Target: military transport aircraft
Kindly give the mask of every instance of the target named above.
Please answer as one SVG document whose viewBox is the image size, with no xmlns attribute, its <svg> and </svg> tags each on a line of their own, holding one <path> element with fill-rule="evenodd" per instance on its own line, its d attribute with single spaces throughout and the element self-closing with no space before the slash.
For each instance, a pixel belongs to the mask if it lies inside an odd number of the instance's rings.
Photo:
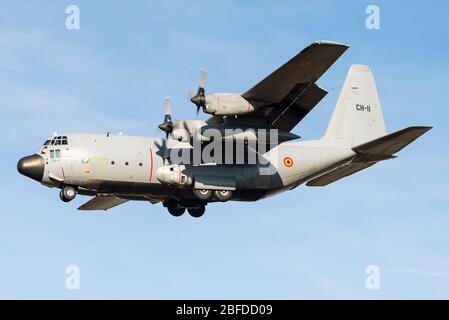
<svg viewBox="0 0 449 320">
<path fill-rule="evenodd" d="M 375 83 L 369 67 L 364 65 L 351 65 L 324 136 L 316 140 L 293 142 L 300 137 L 290 132 L 328 93 L 315 83 L 347 49 L 345 44 L 317 40 L 245 93 L 206 93 L 205 86 L 207 72 L 201 69 L 198 93 L 190 98 L 199 110 L 211 115 L 208 120 L 188 120 L 172 121 L 170 99 L 166 99 L 164 122 L 158 127 L 166 133 L 166 138 L 104 134 L 68 134 L 54 136 L 45 141 L 35 154 L 22 158 L 17 166 L 20 173 L 46 186 L 59 188 L 61 201 L 72 201 L 77 194 L 93 196 L 80 210 L 106 210 L 131 200 L 140 200 L 163 204 L 173 216 L 180 216 L 187 210 L 192 217 L 199 217 L 204 214 L 206 205 L 211 202 L 240 201 L 255 201 L 284 191 L 291 190 L 304 183 L 308 186 L 324 186 L 385 160 L 394 158 L 396 153 L 430 129 L 426 126 L 414 126 L 387 134 Z"/>
</svg>

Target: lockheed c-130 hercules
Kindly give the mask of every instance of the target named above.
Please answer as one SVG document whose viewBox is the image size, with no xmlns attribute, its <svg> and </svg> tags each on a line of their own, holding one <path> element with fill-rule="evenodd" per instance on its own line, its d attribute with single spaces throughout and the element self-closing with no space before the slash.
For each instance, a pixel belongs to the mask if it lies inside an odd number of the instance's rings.
<svg viewBox="0 0 449 320">
<path fill-rule="evenodd" d="M 347 45 L 317 40 L 245 93 L 205 93 L 206 70 L 201 70 L 198 93 L 190 98 L 199 110 L 211 115 L 208 120 L 189 120 L 171 121 L 170 99 L 166 99 L 166 112 L 164 122 L 158 127 L 166 133 L 166 138 L 104 134 L 66 134 L 50 138 L 40 147 L 36 154 L 22 158 L 18 163 L 18 171 L 46 186 L 60 188 L 60 199 L 67 202 L 75 198 L 76 194 L 94 196 L 79 210 L 106 210 L 131 200 L 140 200 L 163 204 L 173 216 L 180 216 L 187 210 L 192 217 L 203 216 L 207 203 L 230 201 L 255 201 L 284 191 L 291 190 L 304 183 L 308 186 L 324 186 L 385 160 L 394 158 L 396 153 L 430 129 L 426 126 L 413 126 L 387 134 L 375 82 L 369 67 L 364 65 L 351 65 L 324 136 L 316 140 L 295 142 L 300 137 L 290 132 L 328 93 L 315 83 L 347 49 Z"/>
</svg>

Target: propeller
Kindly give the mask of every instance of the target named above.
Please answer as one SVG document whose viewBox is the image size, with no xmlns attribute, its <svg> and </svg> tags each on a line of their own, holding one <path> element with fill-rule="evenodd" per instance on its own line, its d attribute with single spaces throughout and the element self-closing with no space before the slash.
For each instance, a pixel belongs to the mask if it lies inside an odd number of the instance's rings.
<svg viewBox="0 0 449 320">
<path fill-rule="evenodd" d="M 159 129 L 160 129 L 166 133 L 166 139 L 167 139 L 169 134 L 173 131 L 173 123 L 171 117 L 171 97 L 166 97 L 164 98 L 165 102 L 165 114 L 164 121 L 163 123 L 159 125 Z"/>
<path fill-rule="evenodd" d="M 156 154 L 157 154 L 163 158 L 163 163 L 165 166 L 166 160 L 168 160 L 170 164 L 169 150 L 167 146 L 167 140 L 162 138 L 161 143 L 158 143 L 156 140 L 155 144 L 158 149 L 156 152 Z"/>
<path fill-rule="evenodd" d="M 197 107 L 197 115 L 199 112 L 200 108 L 205 108 L 206 104 L 205 87 L 206 82 L 208 73 L 207 74 L 207 70 L 202 68 L 201 70 L 200 68 L 199 81 L 199 85 L 198 89 L 197 94 L 191 97 L 191 102 L 195 104 Z M 192 93 L 194 92 L 189 92 L 189 96 L 194 94 Z"/>
</svg>

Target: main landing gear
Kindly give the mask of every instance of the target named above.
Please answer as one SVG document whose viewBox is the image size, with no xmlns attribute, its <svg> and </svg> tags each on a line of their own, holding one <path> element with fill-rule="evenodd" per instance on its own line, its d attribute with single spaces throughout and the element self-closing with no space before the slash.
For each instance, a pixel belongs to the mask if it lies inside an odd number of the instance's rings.
<svg viewBox="0 0 449 320">
<path fill-rule="evenodd" d="M 201 217 L 205 212 L 205 204 L 202 203 L 185 206 L 181 205 L 178 201 L 170 200 L 164 203 L 167 208 L 167 209 L 172 216 L 178 217 L 184 214 L 187 208 L 188 213 L 192 216 L 192 217 L 197 218 Z"/>
<path fill-rule="evenodd" d="M 225 202 L 231 199 L 232 195 L 232 191 L 230 190 L 216 190 L 214 191 L 206 189 L 194 189 L 193 192 L 196 197 L 197 198 L 202 201 L 206 201 L 210 199 L 213 196 L 216 200 L 221 202 Z"/>
<path fill-rule="evenodd" d="M 74 187 L 68 186 L 63 186 L 61 190 L 59 195 L 61 200 L 65 202 L 68 202 L 72 200 L 76 197 L 76 191 Z"/>
<path fill-rule="evenodd" d="M 198 218 L 202 216 L 205 212 L 205 205 L 202 204 L 195 208 L 188 208 L 188 211 L 191 216 L 195 218 Z"/>
</svg>

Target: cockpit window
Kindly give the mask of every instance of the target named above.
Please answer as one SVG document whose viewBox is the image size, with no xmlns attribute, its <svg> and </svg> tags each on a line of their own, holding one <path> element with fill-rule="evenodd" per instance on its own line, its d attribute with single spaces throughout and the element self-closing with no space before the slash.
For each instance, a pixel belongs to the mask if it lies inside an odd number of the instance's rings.
<svg viewBox="0 0 449 320">
<path fill-rule="evenodd" d="M 57 150 L 50 150 L 50 158 L 60 158 L 61 156 L 61 154 L 60 149 L 55 149 Z"/>
<path fill-rule="evenodd" d="M 58 136 L 51 139 L 52 140 L 47 140 L 44 145 L 68 145 L 68 141 L 67 136 Z"/>
</svg>

